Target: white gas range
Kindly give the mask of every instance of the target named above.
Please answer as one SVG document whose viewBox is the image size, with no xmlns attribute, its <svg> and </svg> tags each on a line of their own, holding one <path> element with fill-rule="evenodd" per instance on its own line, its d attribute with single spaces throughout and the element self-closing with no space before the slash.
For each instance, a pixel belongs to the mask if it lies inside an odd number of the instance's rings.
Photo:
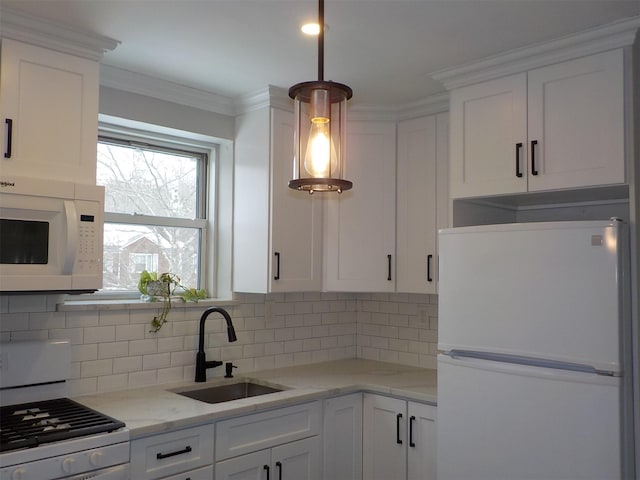
<svg viewBox="0 0 640 480">
<path fill-rule="evenodd" d="M 68 398 L 66 381 L 70 373 L 70 346 L 68 341 L 46 341 L 42 342 L 16 342 L 0 344 L 0 480 L 49 480 L 66 479 L 99 480 L 129 480 L 129 433 L 124 423 L 105 415 Z"/>
</svg>

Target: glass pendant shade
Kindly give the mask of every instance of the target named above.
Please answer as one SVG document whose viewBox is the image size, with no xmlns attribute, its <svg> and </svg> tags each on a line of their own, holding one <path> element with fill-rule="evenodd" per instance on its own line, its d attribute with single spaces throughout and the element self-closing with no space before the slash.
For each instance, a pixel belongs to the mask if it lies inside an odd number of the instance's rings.
<svg viewBox="0 0 640 480">
<path fill-rule="evenodd" d="M 346 152 L 346 126 L 347 102 L 352 96 L 352 89 L 344 84 L 324 80 L 324 0 L 318 0 L 318 23 L 320 30 L 318 37 L 318 80 L 299 83 L 289 88 L 289 95 L 294 101 L 294 158 L 293 179 L 289 181 L 289 188 L 306 191 L 311 194 L 315 192 L 341 192 L 352 188 L 352 182 L 343 179 L 343 165 Z"/>
<path fill-rule="evenodd" d="M 294 179 L 289 182 L 289 187 L 310 192 L 336 191 L 340 192 L 352 188 L 352 183 L 343 179 L 343 159 L 345 155 L 346 147 L 344 140 L 346 127 L 346 103 L 352 94 L 351 89 L 345 85 L 327 81 L 313 81 L 294 85 L 289 91 L 290 97 L 294 99 L 295 128 L 294 141 Z"/>
</svg>

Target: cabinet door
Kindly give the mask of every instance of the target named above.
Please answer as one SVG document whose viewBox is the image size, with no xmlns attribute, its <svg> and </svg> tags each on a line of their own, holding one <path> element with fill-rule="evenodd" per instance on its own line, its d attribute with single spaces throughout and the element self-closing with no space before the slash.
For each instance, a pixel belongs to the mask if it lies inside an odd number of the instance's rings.
<svg viewBox="0 0 640 480">
<path fill-rule="evenodd" d="M 404 400 L 369 394 L 365 394 L 363 412 L 363 478 L 369 480 L 402 480 L 406 478 L 407 433 L 406 428 L 406 404 Z"/>
<path fill-rule="evenodd" d="M 0 112 L 2 123 L 2 144 L 4 152 L 0 168 L 3 175 L 17 175 L 95 184 L 96 177 L 98 100 L 98 62 L 54 51 L 4 38 L 2 42 L 0 85 Z M 10 158 L 6 157 L 9 141 L 11 145 Z M 7 121 L 11 121 L 10 129 Z"/>
<path fill-rule="evenodd" d="M 353 189 L 338 195 L 327 196 L 327 212 L 325 230 L 325 288 L 330 291 L 373 292 L 389 292 L 395 290 L 395 167 L 396 163 L 395 124 L 386 122 L 352 122 L 347 127 L 348 151 L 344 168 L 345 177 L 353 182 Z"/>
<path fill-rule="evenodd" d="M 513 193 L 524 192 L 527 188 L 526 165 L 527 147 L 527 79 L 526 74 L 522 73 L 458 89 L 451 91 L 450 130 L 450 193 L 452 198 L 458 198 Z"/>
<path fill-rule="evenodd" d="M 324 400 L 324 429 L 323 433 L 324 455 L 324 480 L 362 480 L 362 424 L 362 393 L 348 395 Z"/>
<path fill-rule="evenodd" d="M 234 168 L 234 222 L 233 289 L 238 292 L 267 293 L 274 291 L 319 291 L 322 284 L 322 208 L 321 199 L 288 188 L 287 182 L 291 179 L 293 160 L 293 126 L 291 113 L 269 107 L 251 111 L 237 117 Z"/>
<path fill-rule="evenodd" d="M 272 108 L 271 130 L 272 142 L 271 151 L 272 173 L 272 194 L 270 234 L 272 240 L 271 256 L 270 283 L 272 292 L 301 291 L 320 291 L 322 286 L 322 197 L 288 188 L 288 181 L 292 179 L 293 169 L 293 117 L 291 113 Z"/>
<path fill-rule="evenodd" d="M 215 466 L 215 480 L 266 480 L 268 475 L 270 479 L 274 478 L 271 471 L 271 450 L 267 449 L 252 453 L 217 462 Z"/>
<path fill-rule="evenodd" d="M 437 155 L 436 144 L 436 116 L 431 116 L 400 122 L 398 126 L 397 187 L 397 277 L 396 288 L 398 292 L 417 293 L 435 293 L 436 223 L 437 194 L 436 187 L 437 169 L 436 160 Z"/>
<path fill-rule="evenodd" d="M 191 470 L 183 473 L 168 477 L 163 478 L 162 480 L 211 480 L 214 478 L 214 474 L 213 465 L 208 466 L 195 470 Z"/>
<path fill-rule="evenodd" d="M 528 112 L 530 161 L 529 170 L 529 190 L 548 190 L 625 182 L 624 74 L 623 51 L 619 49 L 533 70 L 528 73 Z"/>
<path fill-rule="evenodd" d="M 281 480 L 320 480 L 322 477 L 322 465 L 320 453 L 321 449 L 319 436 L 316 436 L 272 448 L 272 461 L 271 466 L 273 474 L 270 478 Z"/>
<path fill-rule="evenodd" d="M 428 405 L 412 402 L 408 402 L 409 430 L 409 447 L 407 451 L 407 471 L 409 480 L 436 480 L 436 413 L 437 407 L 432 405 Z"/>
</svg>

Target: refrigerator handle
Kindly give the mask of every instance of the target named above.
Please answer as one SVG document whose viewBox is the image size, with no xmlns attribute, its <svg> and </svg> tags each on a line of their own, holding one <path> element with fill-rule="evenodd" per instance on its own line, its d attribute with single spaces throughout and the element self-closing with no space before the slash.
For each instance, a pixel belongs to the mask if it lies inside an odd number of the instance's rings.
<svg viewBox="0 0 640 480">
<path fill-rule="evenodd" d="M 402 413 L 398 413 L 396 417 L 396 440 L 397 444 L 402 444 L 403 442 L 400 436 L 400 428 L 401 421 L 403 417 Z"/>
</svg>

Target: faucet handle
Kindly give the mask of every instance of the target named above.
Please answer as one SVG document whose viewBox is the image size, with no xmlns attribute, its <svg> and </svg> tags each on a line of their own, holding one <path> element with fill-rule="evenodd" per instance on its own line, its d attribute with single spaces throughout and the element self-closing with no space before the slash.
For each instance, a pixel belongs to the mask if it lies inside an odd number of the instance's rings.
<svg viewBox="0 0 640 480">
<path fill-rule="evenodd" d="M 231 362 L 226 362 L 225 365 L 225 378 L 233 378 L 232 371 L 233 368 L 239 368 Z"/>
</svg>

